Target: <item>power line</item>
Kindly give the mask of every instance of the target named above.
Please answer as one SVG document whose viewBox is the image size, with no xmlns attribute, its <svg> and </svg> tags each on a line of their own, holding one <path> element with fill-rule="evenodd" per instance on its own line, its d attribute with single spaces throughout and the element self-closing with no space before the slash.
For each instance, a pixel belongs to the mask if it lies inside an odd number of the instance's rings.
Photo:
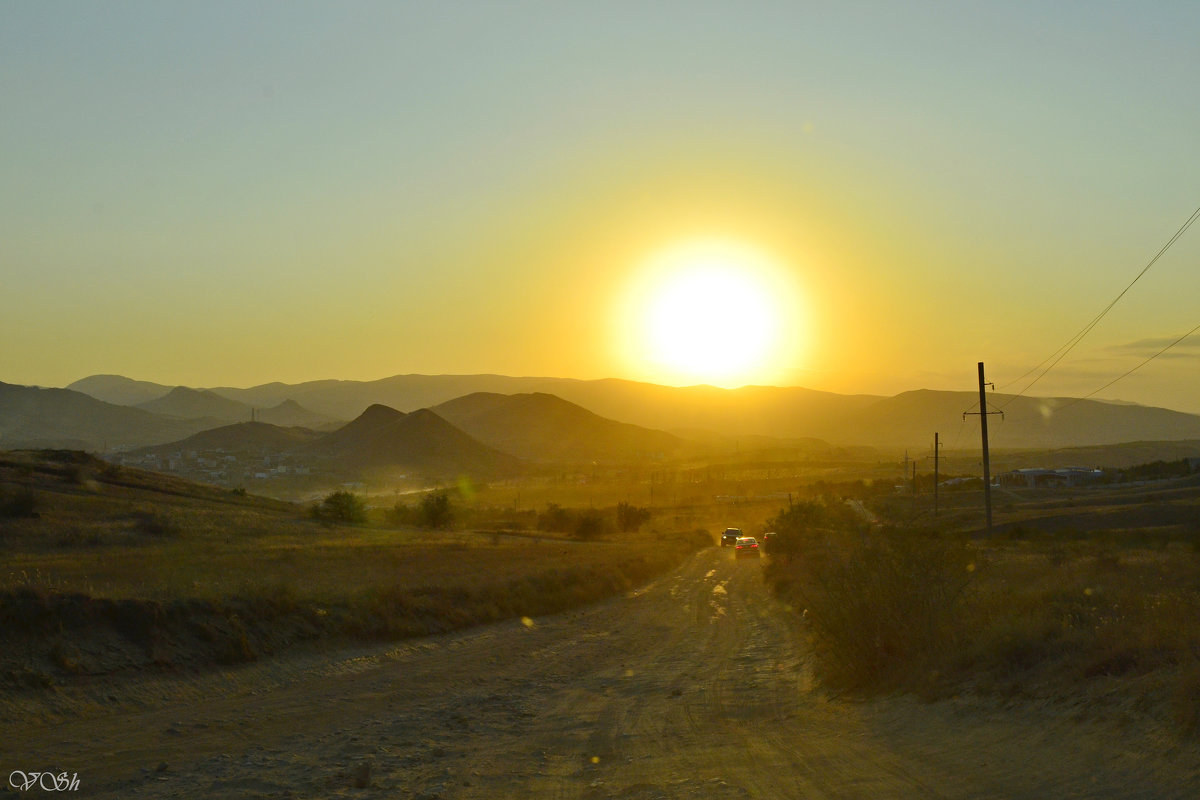
<svg viewBox="0 0 1200 800">
<path fill-rule="evenodd" d="M 1006 407 L 1019 397 L 1023 395 L 1061 361 L 1107 314 L 1138 281 L 1196 221 L 1200 216 L 1200 206 L 1162 247 L 1129 284 L 1096 316 L 1062 346 L 1040 363 L 1015 380 L 1005 384 L 1005 388 L 1023 380 L 1035 372 L 1042 371 L 1017 394 L 1011 396 L 1000 408 Z"/>
<path fill-rule="evenodd" d="M 1200 330 L 1200 323 L 1198 325 L 1140 363 L 1102 386 L 1065 404 L 1056 411 L 1060 412 L 1078 402 L 1093 396 L 1140 369 L 1147 364 L 1174 347 L 1187 338 Z"/>
</svg>

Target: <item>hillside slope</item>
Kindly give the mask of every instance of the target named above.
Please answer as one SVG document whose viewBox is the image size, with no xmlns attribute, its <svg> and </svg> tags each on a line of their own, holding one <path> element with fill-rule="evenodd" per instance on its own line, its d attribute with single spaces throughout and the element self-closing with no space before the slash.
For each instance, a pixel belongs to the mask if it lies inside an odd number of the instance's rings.
<svg viewBox="0 0 1200 800">
<path fill-rule="evenodd" d="M 210 391 L 193 389 L 181 385 L 171 389 L 165 396 L 139 404 L 136 407 L 159 414 L 184 419 L 211 418 L 229 422 L 240 421 L 249 421 L 251 417 L 251 408 L 242 403 L 223 397 Z"/>
<path fill-rule="evenodd" d="M 406 414 L 381 405 L 373 405 L 346 426 L 297 448 L 297 452 L 324 464 L 330 470 L 345 474 L 389 468 L 417 471 L 427 475 L 453 478 L 461 475 L 494 476 L 516 473 L 521 467 L 518 459 L 487 446 L 457 428 L 430 410 L 422 409 Z"/>
<path fill-rule="evenodd" d="M 1200 416 L 1158 408 L 1065 398 L 1039 398 L 993 395 L 988 398 L 989 412 L 1003 409 L 1004 414 L 989 417 L 989 440 L 992 448 L 1061 448 L 1143 441 L 1170 441 L 1200 438 Z M 838 438 L 848 443 L 900 447 L 930 447 L 934 432 L 940 432 L 944 443 L 964 432 L 972 442 L 979 437 L 978 393 L 920 390 L 905 393 L 879 401 L 858 413 L 847 417 Z M 964 416 L 964 412 L 976 412 L 975 416 Z"/>
<path fill-rule="evenodd" d="M 558 397 L 543 393 L 507 395 L 481 392 L 461 397 L 433 407 L 435 412 L 472 436 L 497 449 L 531 461 L 584 461 L 605 460 L 618 461 L 661 458 L 680 450 L 684 444 L 681 439 L 670 434 L 604 418 Z"/>
<path fill-rule="evenodd" d="M 69 448 L 97 451 L 162 443 L 180 439 L 212 426 L 212 421 L 172 419 L 141 409 L 111 404 L 82 393 L 66 389 L 45 389 L 0 383 L 0 448 L 13 449 L 34 447 Z"/>
</svg>

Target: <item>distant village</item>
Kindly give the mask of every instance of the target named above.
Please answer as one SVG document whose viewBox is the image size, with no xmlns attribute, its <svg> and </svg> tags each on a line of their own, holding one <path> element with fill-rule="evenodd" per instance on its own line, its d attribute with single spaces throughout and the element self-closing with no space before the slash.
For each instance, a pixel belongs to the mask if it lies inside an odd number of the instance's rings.
<svg viewBox="0 0 1200 800">
<path fill-rule="evenodd" d="M 107 459 L 116 464 L 175 474 L 187 479 L 230 488 L 247 487 L 255 483 L 292 481 L 312 474 L 311 466 L 301 463 L 300 457 L 290 453 L 262 453 L 232 452 L 222 447 L 209 450 L 183 449 L 168 453 L 112 454 Z"/>
</svg>

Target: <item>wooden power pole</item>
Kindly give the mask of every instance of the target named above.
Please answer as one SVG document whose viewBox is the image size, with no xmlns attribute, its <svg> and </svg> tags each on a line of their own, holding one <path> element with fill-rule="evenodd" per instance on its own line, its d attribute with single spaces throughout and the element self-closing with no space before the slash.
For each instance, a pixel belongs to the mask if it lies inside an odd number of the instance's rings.
<svg viewBox="0 0 1200 800">
<path fill-rule="evenodd" d="M 986 514 L 986 529 L 988 534 L 992 534 L 992 510 L 991 495 L 989 446 L 987 420 L 988 414 L 999 414 L 1003 415 L 1003 411 L 988 412 L 986 405 L 986 394 L 985 387 L 989 384 L 985 383 L 984 362 L 978 362 L 978 373 L 980 404 L 981 430 L 982 442 L 984 491 Z M 963 419 L 969 414 L 976 412 L 964 412 Z"/>
<path fill-rule="evenodd" d="M 939 458 L 940 450 L 939 433 L 935 431 L 934 448 L 934 477 L 933 490 L 934 492 L 933 505 L 934 516 L 936 517 L 938 513 L 938 494 L 939 472 Z"/>
</svg>

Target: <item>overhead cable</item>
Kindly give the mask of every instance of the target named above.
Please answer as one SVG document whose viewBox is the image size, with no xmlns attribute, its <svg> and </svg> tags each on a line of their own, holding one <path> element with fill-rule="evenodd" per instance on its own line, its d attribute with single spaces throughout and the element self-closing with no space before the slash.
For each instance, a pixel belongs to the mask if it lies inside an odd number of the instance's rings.
<svg viewBox="0 0 1200 800">
<path fill-rule="evenodd" d="M 1018 378 L 1006 384 L 1008 386 L 1019 382 L 1040 369 L 1042 371 L 1019 392 L 1011 396 L 1001 407 L 1002 409 L 1029 390 L 1063 359 L 1107 314 L 1140 279 L 1200 217 L 1199 206 L 1188 219 L 1162 247 L 1125 288 L 1097 315 L 1086 325 L 1050 356 Z"/>
<path fill-rule="evenodd" d="M 1093 396 L 1140 369 L 1144 366 L 1200 330 L 1200 323 L 1198 325 L 1140 363 L 1116 378 L 1089 393 L 1073 399 L 1056 410 L 1058 412 L 1076 403 Z"/>
</svg>

